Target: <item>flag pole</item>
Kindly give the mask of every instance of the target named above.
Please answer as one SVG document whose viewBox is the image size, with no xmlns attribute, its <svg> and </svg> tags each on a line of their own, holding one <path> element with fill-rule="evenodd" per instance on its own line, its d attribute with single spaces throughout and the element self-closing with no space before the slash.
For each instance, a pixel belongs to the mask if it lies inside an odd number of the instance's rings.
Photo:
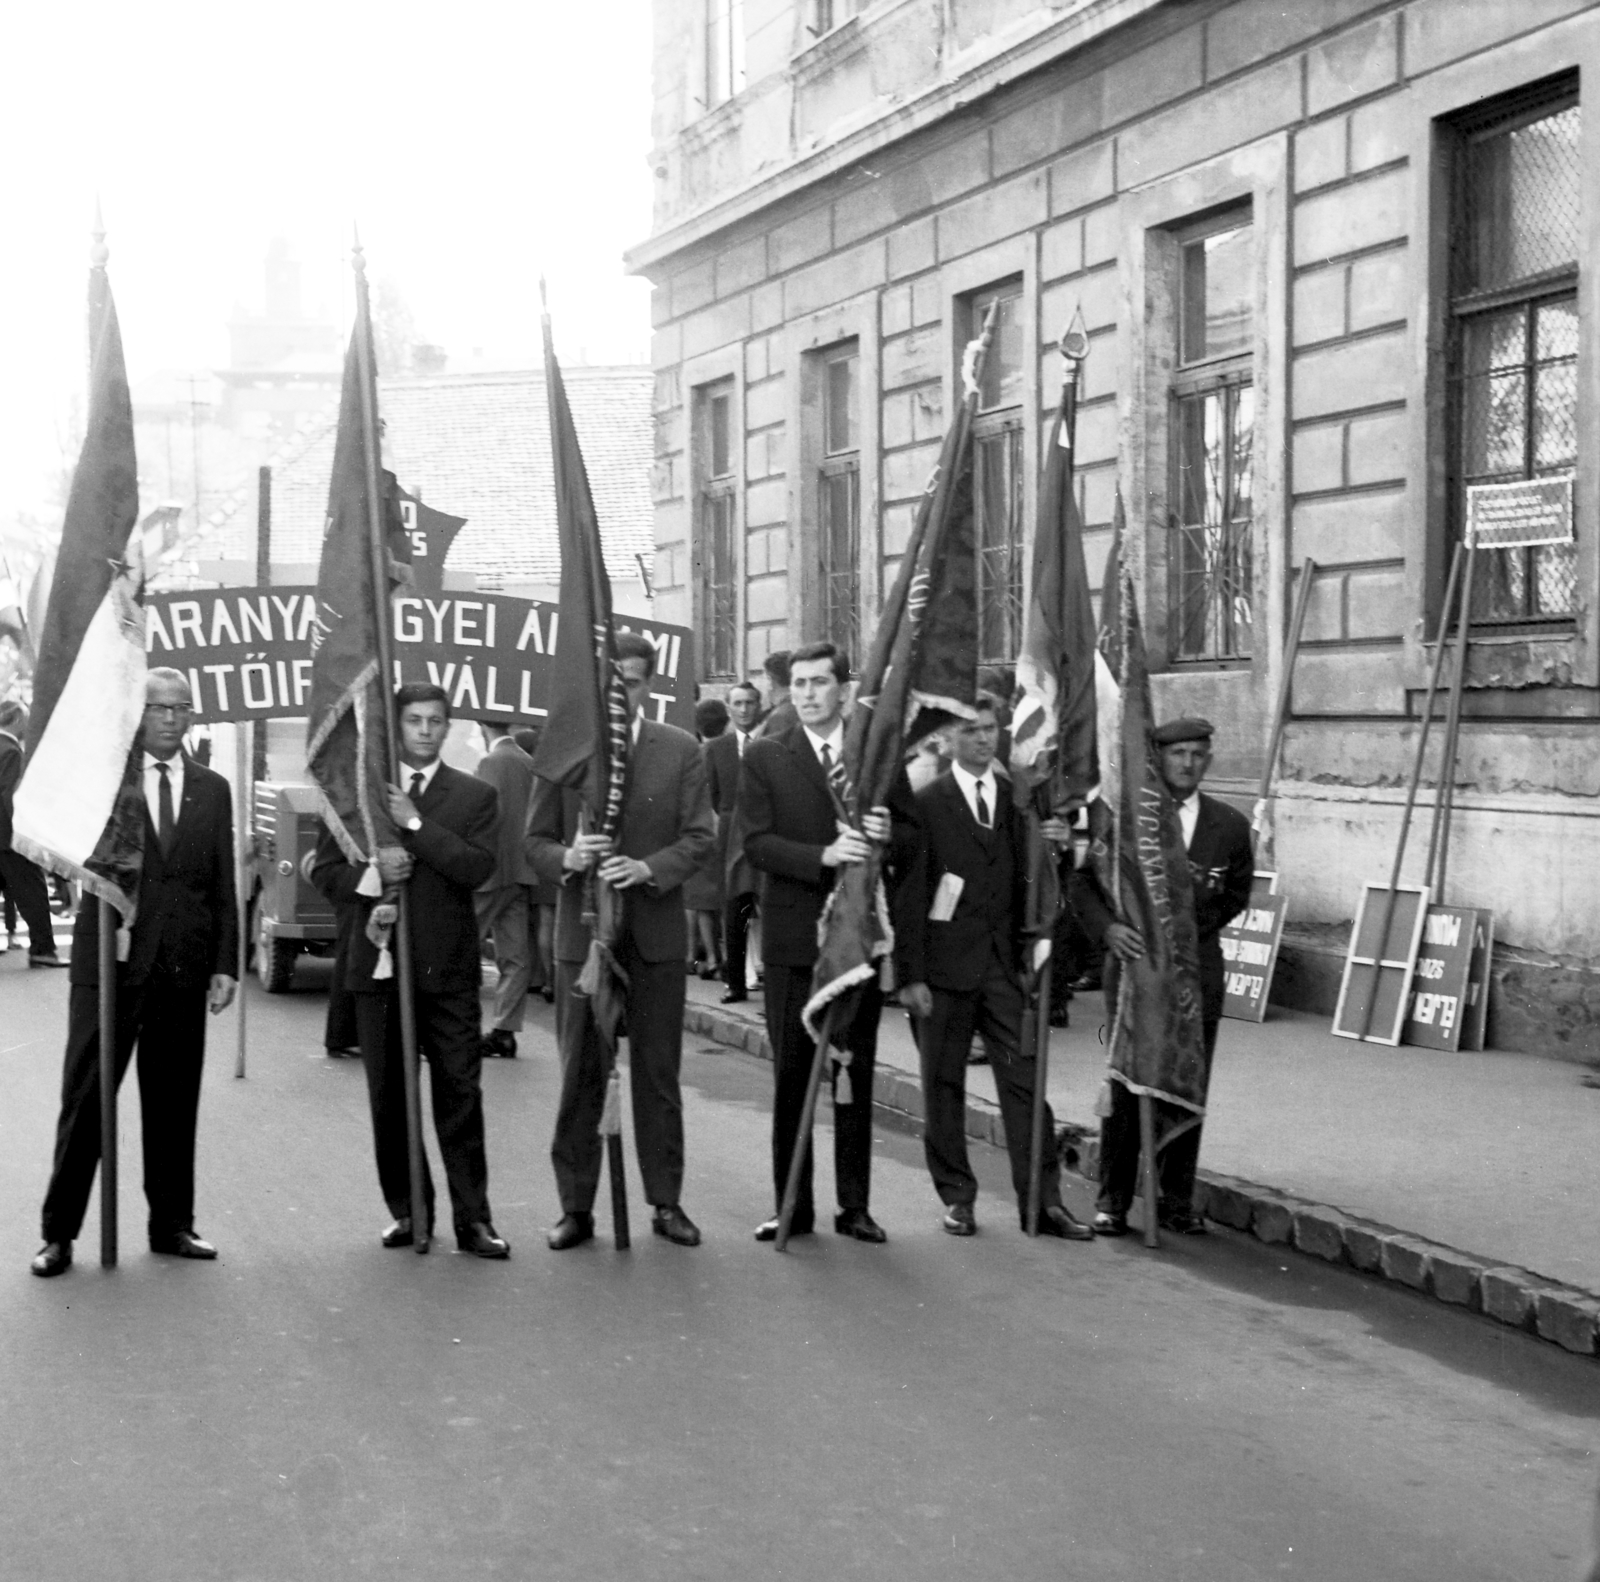
<svg viewBox="0 0 1600 1582">
<path fill-rule="evenodd" d="M 1051 919 L 1052 945 L 1037 975 L 1034 1003 L 1035 1070 L 1030 1135 L 1029 1186 L 1025 1219 L 1025 1234 L 1037 1237 L 1042 1204 L 1042 1178 L 1050 1044 L 1050 1008 L 1053 988 L 1054 960 L 1053 935 L 1062 907 L 1058 896 L 1056 917 Z M 1061 438 L 1067 454 L 1065 489 L 1072 490 L 1075 474 L 1075 430 L 1080 372 L 1090 346 L 1080 305 L 1058 345 L 1064 364 L 1062 402 Z M 1029 807 L 1029 841 L 1039 840 L 1037 807 Z M 1059 748 L 1052 789 L 1059 792 L 1062 782 Z M 1040 854 L 1042 860 L 1057 861 L 1057 853 Z"/>
<path fill-rule="evenodd" d="M 357 235 L 352 249 L 358 308 L 356 332 L 360 375 L 375 630 L 377 641 L 381 696 L 386 700 L 380 727 L 383 731 L 390 784 L 399 783 L 399 762 L 393 711 L 394 670 L 387 546 L 384 527 L 370 312 L 364 254 Z M 397 887 L 398 914 L 394 930 L 396 989 L 400 1026 L 414 1251 L 427 1254 L 430 1236 L 424 1187 L 419 1072 L 408 912 L 408 886 L 403 882 Z"/>
<path fill-rule="evenodd" d="M 831 1048 L 837 1013 L 842 997 L 836 996 L 826 1007 L 816 1043 L 798 1127 L 793 1147 L 774 1246 L 777 1252 L 785 1252 L 789 1240 L 802 1174 L 811 1146 L 815 1113 L 819 1098 L 821 1077 Z"/>
<path fill-rule="evenodd" d="M 249 778 L 253 724 L 242 720 L 235 725 L 236 920 L 238 943 L 236 962 L 237 988 L 237 1038 L 234 1077 L 245 1079 L 247 1023 L 245 980 L 249 944 L 247 936 L 250 853 L 251 849 L 250 810 L 253 805 Z"/>
<path fill-rule="evenodd" d="M 99 1068 L 101 1105 L 101 1267 L 115 1268 L 118 1260 L 118 1203 L 116 1037 L 116 919 L 112 903 L 102 897 L 97 902 L 98 925 L 97 944 L 99 1039 Z"/>
</svg>

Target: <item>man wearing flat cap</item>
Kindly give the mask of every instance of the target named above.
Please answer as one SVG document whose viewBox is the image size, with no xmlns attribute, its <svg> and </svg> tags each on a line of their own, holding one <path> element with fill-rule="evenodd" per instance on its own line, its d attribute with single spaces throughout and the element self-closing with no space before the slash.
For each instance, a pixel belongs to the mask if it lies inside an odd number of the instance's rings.
<svg viewBox="0 0 1600 1582">
<path fill-rule="evenodd" d="M 1242 813 L 1198 789 L 1211 762 L 1213 726 L 1205 719 L 1190 717 L 1167 722 L 1152 732 L 1162 779 L 1175 803 L 1193 884 L 1205 1060 L 1209 1071 L 1224 1000 L 1225 975 L 1219 936 L 1222 929 L 1248 905 L 1255 866 L 1249 824 Z M 1099 1196 L 1093 1230 L 1104 1236 L 1122 1236 L 1137 1185 L 1140 1142 L 1138 1098 L 1119 1082 L 1111 1083 L 1111 1113 L 1102 1120 Z M 1158 1222 L 1168 1230 L 1189 1235 L 1203 1233 L 1203 1223 L 1192 1207 L 1201 1131 L 1196 1122 L 1159 1151 Z M 1103 941 L 1108 952 L 1106 986 L 1107 1006 L 1115 1006 L 1120 963 L 1140 959 L 1146 948 L 1137 928 L 1119 922 L 1087 869 L 1073 875 L 1072 900 L 1091 938 Z M 1178 1106 L 1158 1101 L 1158 1128 L 1163 1131 L 1196 1117 Z"/>
</svg>

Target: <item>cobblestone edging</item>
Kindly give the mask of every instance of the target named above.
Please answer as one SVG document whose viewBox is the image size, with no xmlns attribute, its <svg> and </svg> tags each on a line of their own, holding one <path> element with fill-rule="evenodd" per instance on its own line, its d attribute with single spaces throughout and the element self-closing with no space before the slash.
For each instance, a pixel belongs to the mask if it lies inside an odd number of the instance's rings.
<svg viewBox="0 0 1600 1582">
<path fill-rule="evenodd" d="M 1209 1219 L 1270 1245 L 1290 1247 L 1309 1256 L 1386 1279 L 1450 1305 L 1465 1308 L 1588 1357 L 1600 1352 L 1600 1296 L 1515 1267 L 1477 1256 L 1267 1186 L 1202 1170 L 1198 1177 L 1197 1209 Z M 760 1018 L 690 1003 L 685 1012 L 685 1030 L 771 1061 L 771 1048 Z M 875 1079 L 874 1106 L 902 1120 L 920 1121 L 923 1111 L 920 1083 L 915 1075 L 880 1065 Z M 1058 1128 L 1064 1165 L 1092 1181 L 1097 1176 L 1098 1137 L 1093 1131 L 1069 1121 Z M 968 1137 L 1004 1147 L 1004 1136 L 999 1107 L 982 1097 L 968 1096 L 966 1130 Z"/>
</svg>

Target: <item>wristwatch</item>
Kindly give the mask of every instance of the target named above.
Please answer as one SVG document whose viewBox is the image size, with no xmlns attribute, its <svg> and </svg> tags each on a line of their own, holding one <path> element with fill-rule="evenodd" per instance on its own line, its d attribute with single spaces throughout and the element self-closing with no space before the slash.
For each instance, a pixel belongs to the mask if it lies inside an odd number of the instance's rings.
<svg viewBox="0 0 1600 1582">
<path fill-rule="evenodd" d="M 408 832 L 418 832 L 422 826 L 422 820 L 420 816 L 414 813 L 406 822 L 405 827 Z"/>
</svg>

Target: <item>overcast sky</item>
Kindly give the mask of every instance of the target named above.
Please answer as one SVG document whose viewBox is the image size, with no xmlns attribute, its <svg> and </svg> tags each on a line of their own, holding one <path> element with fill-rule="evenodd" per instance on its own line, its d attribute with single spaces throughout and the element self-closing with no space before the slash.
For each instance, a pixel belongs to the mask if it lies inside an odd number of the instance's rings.
<svg viewBox="0 0 1600 1582">
<path fill-rule="evenodd" d="M 91 4 L 17 6 L 6 23 L 7 84 L 0 102 L 4 362 L 0 367 L 0 528 L 20 510 L 44 511 L 71 402 L 85 387 L 85 291 L 90 220 L 100 195 L 130 377 L 224 366 L 233 305 L 261 311 L 262 259 L 273 236 L 284 235 L 303 266 L 307 307 L 325 306 L 344 330 L 353 312 L 347 261 L 352 222 L 358 222 L 372 277 L 391 279 L 410 305 L 419 334 L 456 357 L 534 358 L 538 342 L 537 276 L 547 274 L 559 351 L 596 360 L 644 357 L 649 337 L 648 285 L 624 276 L 620 253 L 649 232 L 649 0 L 571 6 L 552 0 L 460 4 L 281 0 Z"/>
</svg>

